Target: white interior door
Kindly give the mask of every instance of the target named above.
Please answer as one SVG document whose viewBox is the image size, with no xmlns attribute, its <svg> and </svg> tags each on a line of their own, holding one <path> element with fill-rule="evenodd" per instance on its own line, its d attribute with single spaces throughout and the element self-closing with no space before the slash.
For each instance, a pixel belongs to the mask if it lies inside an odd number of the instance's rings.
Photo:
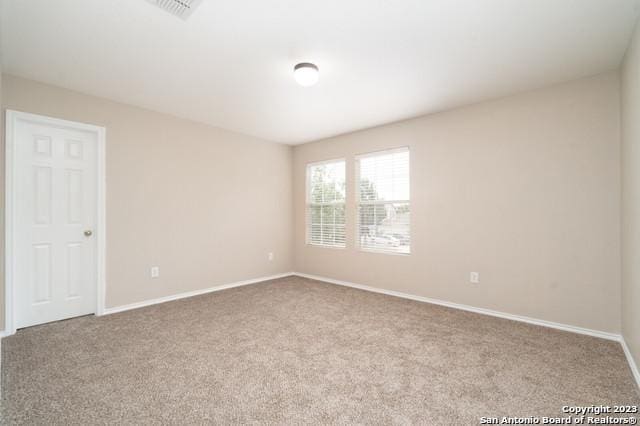
<svg viewBox="0 0 640 426">
<path fill-rule="evenodd" d="M 13 146 L 14 154 L 13 175 L 14 205 L 13 210 L 14 270 L 13 279 L 15 328 L 19 328 L 94 313 L 97 305 L 97 259 L 96 230 L 98 206 L 97 190 L 98 172 L 98 134 L 83 129 L 83 124 L 74 129 L 73 124 L 57 125 L 56 121 L 38 120 L 36 115 L 28 119 L 16 119 L 13 123 Z"/>
</svg>

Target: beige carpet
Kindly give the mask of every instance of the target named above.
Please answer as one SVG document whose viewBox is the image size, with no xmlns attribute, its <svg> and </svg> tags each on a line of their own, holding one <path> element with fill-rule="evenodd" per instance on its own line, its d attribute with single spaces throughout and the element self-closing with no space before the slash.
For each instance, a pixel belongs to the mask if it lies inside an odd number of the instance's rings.
<svg viewBox="0 0 640 426">
<path fill-rule="evenodd" d="M 385 424 L 478 424 L 481 416 L 560 415 L 562 405 L 640 404 L 640 396 L 618 343 L 292 277 L 98 318 L 91 316 L 21 330 L 2 342 L 3 424 Z"/>
</svg>

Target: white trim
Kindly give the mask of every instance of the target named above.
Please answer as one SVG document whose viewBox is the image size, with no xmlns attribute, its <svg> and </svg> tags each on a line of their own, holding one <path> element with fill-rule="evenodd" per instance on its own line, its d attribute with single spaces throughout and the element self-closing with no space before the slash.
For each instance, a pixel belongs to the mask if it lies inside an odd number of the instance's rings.
<svg viewBox="0 0 640 426">
<path fill-rule="evenodd" d="M 364 285 L 308 274 L 296 272 L 289 272 L 280 274 L 236 282 L 169 296 L 130 304 L 111 308 L 103 308 L 102 315 L 113 314 L 139 308 L 214 292 L 241 286 L 249 285 L 290 276 L 297 276 L 327 283 L 349 287 L 371 292 L 423 302 L 506 319 L 591 336 L 619 342 L 621 345 L 630 367 L 633 376 L 640 388 L 640 373 L 637 366 L 625 341 L 621 335 L 537 319 L 516 315 L 450 302 L 388 290 L 376 288 Z M 0 331 L 0 338 L 14 334 L 14 332 Z"/>
<path fill-rule="evenodd" d="M 640 371 L 623 336 L 619 334 L 612 333 L 548 321 L 481 308 L 435 299 L 389 290 L 377 288 L 359 284 L 304 273 L 294 272 L 293 275 L 332 284 L 354 288 L 362 290 L 416 301 L 444 306 L 452 308 L 501 318 L 560 330 L 604 339 L 619 342 L 621 345 L 633 376 L 639 389 L 640 387 Z"/>
<path fill-rule="evenodd" d="M 621 337 L 619 334 L 611 333 L 558 323 L 517 315 L 461 304 L 394 291 L 372 287 L 364 285 L 313 275 L 303 273 L 295 272 L 294 275 L 301 277 L 329 283 L 358 289 L 427 303 L 439 305 L 471 312 L 522 322 L 556 329 L 621 342 Z"/>
<path fill-rule="evenodd" d="M 106 221 L 106 128 L 98 127 L 97 166 L 97 202 L 98 206 L 97 215 L 97 264 L 97 304 L 96 315 L 103 315 L 106 305 L 106 240 L 107 236 Z"/>
<path fill-rule="evenodd" d="M 14 168 L 15 158 L 15 121 L 22 120 L 36 122 L 47 125 L 91 132 L 96 134 L 97 140 L 97 221 L 96 246 L 97 254 L 96 271 L 97 283 L 96 314 L 101 314 L 104 310 L 104 298 L 106 283 L 105 278 L 106 232 L 106 152 L 105 144 L 106 138 L 106 128 L 84 123 L 70 121 L 39 115 L 12 110 L 6 110 L 5 156 L 5 315 L 5 329 L 0 336 L 7 336 L 16 333 L 14 305 L 15 301 L 14 282 L 14 237 L 13 232 L 15 211 L 15 172 Z"/>
<path fill-rule="evenodd" d="M 207 288 L 158 298 L 134 303 L 110 308 L 105 308 L 103 314 L 107 315 L 145 307 L 153 305 L 186 298 L 237 287 L 249 285 L 286 277 L 294 275 L 293 271 L 275 275 L 256 278 Z"/>
<path fill-rule="evenodd" d="M 14 174 L 13 165 L 15 162 L 13 144 L 14 146 L 14 120 L 12 111 L 7 110 L 5 117 L 5 226 L 4 230 L 5 234 L 5 295 L 5 313 L 3 337 L 10 335 L 15 333 L 13 318 L 13 264 L 13 219 L 14 215 L 13 208 L 14 204 L 13 199 L 13 191 L 9 190 L 14 187 L 13 178 Z"/>
<path fill-rule="evenodd" d="M 410 145 L 405 145 L 399 147 L 384 149 L 376 151 L 359 154 L 355 154 L 355 160 L 357 161 L 361 159 L 373 156 L 376 156 L 384 154 L 393 154 L 397 153 L 410 151 Z"/>
<path fill-rule="evenodd" d="M 406 253 L 404 252 L 394 251 L 390 250 L 386 250 L 383 248 L 363 248 L 361 245 L 358 249 L 359 252 L 366 253 L 381 254 L 385 255 L 402 256 L 411 256 L 411 252 Z"/>
<path fill-rule="evenodd" d="M 630 367 L 632 374 L 635 379 L 638 388 L 640 388 L 640 372 L 637 365 L 627 344 L 623 336 L 620 341 L 624 352 Z"/>
<path fill-rule="evenodd" d="M 307 169 L 313 166 L 316 166 L 330 164 L 342 162 L 346 162 L 346 158 L 344 157 L 339 157 L 335 158 L 324 160 L 314 162 L 306 163 L 306 167 Z"/>
</svg>

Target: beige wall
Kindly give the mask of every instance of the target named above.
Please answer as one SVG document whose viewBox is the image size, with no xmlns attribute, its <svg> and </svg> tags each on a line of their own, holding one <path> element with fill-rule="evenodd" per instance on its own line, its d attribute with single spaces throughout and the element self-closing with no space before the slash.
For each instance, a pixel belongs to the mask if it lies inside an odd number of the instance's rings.
<svg viewBox="0 0 640 426">
<path fill-rule="evenodd" d="M 1 107 L 61 118 L 99 125 L 107 127 L 107 306 L 112 307 L 231 282 L 286 272 L 292 269 L 291 147 L 268 142 L 165 115 L 81 94 L 4 74 Z M 149 279 L 149 269 L 153 264 L 160 267 L 160 279 Z M 266 254 L 272 250 L 276 259 L 270 263 Z"/>
<path fill-rule="evenodd" d="M 480 307 L 609 332 L 620 332 L 620 184 L 619 75 L 615 72 L 472 106 L 294 147 L 295 257 L 296 271 Z M 399 146 L 411 147 L 412 254 L 408 256 L 367 253 L 355 250 L 354 155 Z M 347 158 L 348 205 L 347 250 L 305 246 L 305 163 L 341 157 Z M 480 271 L 480 285 L 469 285 L 469 271 Z"/>
<path fill-rule="evenodd" d="M 291 175 L 292 149 L 215 128 L 6 75 L 2 82 L 2 107 L 107 126 L 107 200 L 108 206 L 107 305 L 111 307 L 240 280 L 292 270 L 609 332 L 620 332 L 620 213 L 619 78 L 615 72 L 515 96 L 295 147 Z M 407 144 L 412 150 L 412 255 L 404 257 L 360 252 L 354 249 L 355 220 L 353 155 Z M 304 237 L 304 175 L 306 162 L 346 156 L 349 194 L 348 249 L 340 250 L 305 246 Z M 162 278 L 152 281 L 148 276 L 150 265 L 160 265 Z M 468 284 L 469 271 L 480 271 L 481 285 Z M 276 261 L 268 262 L 267 251 L 276 253 Z M 293 259 L 291 233 L 295 231 Z"/>
<path fill-rule="evenodd" d="M 623 335 L 635 359 L 636 364 L 640 366 L 640 24 L 636 29 L 632 42 L 626 55 L 622 70 L 622 169 L 623 173 L 622 184 L 622 196 L 623 200 L 622 217 L 622 319 L 622 329 Z"/>
</svg>

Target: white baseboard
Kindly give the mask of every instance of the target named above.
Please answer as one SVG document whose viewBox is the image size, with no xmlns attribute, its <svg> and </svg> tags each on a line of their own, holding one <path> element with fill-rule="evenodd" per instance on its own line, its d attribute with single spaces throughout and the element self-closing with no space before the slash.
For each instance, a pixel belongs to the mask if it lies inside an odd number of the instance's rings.
<svg viewBox="0 0 640 426">
<path fill-rule="evenodd" d="M 605 339 L 619 342 L 621 345 L 638 388 L 640 388 L 640 371 L 622 335 L 543 320 L 517 315 L 461 304 L 420 296 L 353 283 L 304 273 L 295 272 L 292 274 L 301 277 L 343 286 L 350 287 L 366 291 L 388 295 L 412 300 L 439 305 L 462 310 L 531 324 Z"/>
<path fill-rule="evenodd" d="M 626 342 L 622 336 L 621 340 L 621 344 L 628 362 L 633 375 L 637 384 L 638 388 L 640 388 L 640 371 L 636 363 Z"/>
<path fill-rule="evenodd" d="M 153 305 L 167 302 L 191 297 L 232 288 L 253 284 L 294 275 L 294 272 L 289 272 L 275 275 L 256 278 L 212 287 L 188 292 L 163 297 L 134 303 L 105 309 L 102 315 L 108 315 Z"/>
<path fill-rule="evenodd" d="M 389 290 L 319 276 L 296 272 L 289 272 L 275 275 L 256 278 L 168 296 L 105 309 L 102 315 L 108 315 L 162 303 L 186 298 L 223 290 L 286 277 L 293 275 L 332 284 L 355 288 L 366 291 L 388 295 L 452 308 L 541 326 L 620 342 L 634 377 L 640 388 L 640 372 L 622 335 L 543 320 L 466 305 Z M 12 334 L 5 331 L 0 331 L 0 338 L 6 337 Z"/>
<path fill-rule="evenodd" d="M 453 308 L 476 313 L 507 319 L 551 328 L 621 342 L 621 335 L 617 334 L 553 322 L 517 315 L 461 304 L 399 292 L 391 290 L 382 289 L 360 284 L 302 273 L 294 272 L 294 275 L 302 277 L 334 284 L 387 295 Z"/>
</svg>

